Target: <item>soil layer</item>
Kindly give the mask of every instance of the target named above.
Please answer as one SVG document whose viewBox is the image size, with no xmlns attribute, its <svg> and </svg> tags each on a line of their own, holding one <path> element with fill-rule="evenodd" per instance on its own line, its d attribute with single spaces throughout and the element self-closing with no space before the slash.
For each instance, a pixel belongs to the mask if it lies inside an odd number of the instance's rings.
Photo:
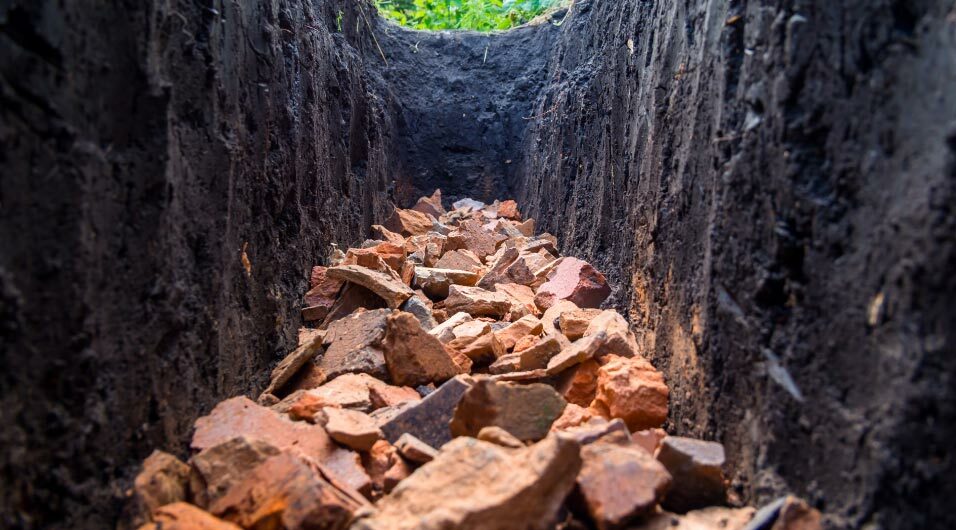
<svg viewBox="0 0 956 530">
<path fill-rule="evenodd" d="M 762 502 L 788 489 L 813 501 L 837 528 L 950 528 L 956 526 L 949 500 L 956 494 L 954 440 L 956 433 L 956 277 L 956 168 L 956 25 L 951 1 L 657 2 L 578 1 L 551 55 L 547 75 L 552 82 L 539 96 L 525 146 L 519 201 L 562 241 L 562 252 L 589 258 L 620 287 L 612 299 L 645 334 L 645 342 L 672 389 L 670 431 L 723 441 L 736 473 L 735 486 L 743 498 Z"/>
<path fill-rule="evenodd" d="M 414 186 L 398 196 L 402 203 L 410 205 L 419 197 L 439 188 L 450 202 L 467 197 L 490 202 L 497 198 L 513 196 L 522 179 L 521 166 L 523 140 L 537 96 L 546 85 L 545 72 L 549 50 L 560 31 L 552 22 L 561 19 L 563 11 L 507 32 L 490 34 L 462 31 L 431 32 L 410 30 L 389 22 L 380 21 L 378 35 L 387 65 L 382 71 L 390 94 L 398 104 L 397 120 L 403 172 Z"/>
<path fill-rule="evenodd" d="M 300 295 L 307 289 L 309 268 L 327 255 L 329 242 L 361 242 L 370 224 L 384 220 L 395 173 L 394 114 L 362 56 L 373 45 L 368 28 L 353 2 L 280 1 L 194 2 L 137 1 L 93 8 L 88 2 L 14 1 L 0 5 L 0 52 L 2 67 L 0 130 L 0 242 L 0 497 L 0 526 L 7 528 L 112 528 L 136 464 L 156 446 L 183 453 L 193 420 L 225 396 L 261 391 L 270 367 L 296 344 Z"/>
</svg>

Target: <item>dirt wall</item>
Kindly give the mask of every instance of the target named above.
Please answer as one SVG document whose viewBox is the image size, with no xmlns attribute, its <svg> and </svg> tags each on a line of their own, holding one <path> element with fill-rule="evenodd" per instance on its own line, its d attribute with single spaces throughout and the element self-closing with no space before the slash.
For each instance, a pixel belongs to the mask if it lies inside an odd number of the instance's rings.
<svg viewBox="0 0 956 530">
<path fill-rule="evenodd" d="M 707 1 L 667 2 L 578 0 L 550 57 L 547 76 L 553 81 L 538 97 L 526 140 L 519 199 L 544 228 L 560 236 L 564 253 L 588 256 L 620 286 L 611 300 L 642 330 L 647 349 L 672 386 L 671 430 L 719 440 L 726 444 L 739 497 L 758 502 L 790 489 L 826 511 L 833 528 L 952 528 L 956 522 L 948 504 L 955 492 L 953 440 L 956 429 L 956 301 L 956 211 L 956 60 L 956 11 L 945 1 Z"/>
<path fill-rule="evenodd" d="M 154 447 L 183 452 L 193 420 L 222 398 L 261 389 L 269 367 L 296 344 L 299 298 L 306 288 L 309 266 L 324 259 L 329 242 L 361 242 L 370 223 L 383 219 L 397 179 L 391 104 L 363 56 L 372 44 L 368 27 L 353 1 L 135 1 L 108 3 L 14 0 L 0 4 L 0 242 L 0 528 L 111 528 L 119 514 L 130 475 Z"/>
<path fill-rule="evenodd" d="M 419 197 L 440 188 L 449 201 L 467 197 L 488 201 L 512 197 L 521 179 L 522 140 L 532 117 L 532 105 L 545 85 L 548 54 L 559 32 L 554 23 L 563 17 L 563 11 L 507 32 L 481 33 L 466 31 L 414 31 L 383 20 L 377 27 L 378 40 L 387 63 L 382 72 L 390 93 L 398 105 L 397 119 L 403 174 L 413 186 L 402 191 L 398 199 L 408 207 Z"/>
</svg>

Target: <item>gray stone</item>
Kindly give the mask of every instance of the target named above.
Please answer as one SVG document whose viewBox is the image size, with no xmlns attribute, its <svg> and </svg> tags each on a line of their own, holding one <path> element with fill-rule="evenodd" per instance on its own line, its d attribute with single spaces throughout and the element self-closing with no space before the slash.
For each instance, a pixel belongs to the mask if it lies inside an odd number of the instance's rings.
<svg viewBox="0 0 956 530">
<path fill-rule="evenodd" d="M 426 331 L 430 331 L 438 325 L 437 321 L 435 320 L 429 307 L 417 294 L 410 298 L 401 306 L 400 310 L 410 313 L 415 316 L 418 320 L 422 328 Z"/>
<path fill-rule="evenodd" d="M 461 375 L 449 380 L 419 402 L 405 408 L 380 426 L 387 440 L 391 443 L 395 444 L 402 434 L 409 433 L 434 448 L 439 448 L 452 439 L 449 423 L 462 396 L 473 385 L 473 380 L 467 376 Z"/>
<path fill-rule="evenodd" d="M 662 504 L 665 509 L 680 513 L 704 507 L 723 504 L 726 500 L 726 486 L 722 470 L 725 460 L 724 448 L 721 444 L 677 436 L 668 436 L 662 441 L 657 457 L 673 477 L 673 489 Z"/>
</svg>

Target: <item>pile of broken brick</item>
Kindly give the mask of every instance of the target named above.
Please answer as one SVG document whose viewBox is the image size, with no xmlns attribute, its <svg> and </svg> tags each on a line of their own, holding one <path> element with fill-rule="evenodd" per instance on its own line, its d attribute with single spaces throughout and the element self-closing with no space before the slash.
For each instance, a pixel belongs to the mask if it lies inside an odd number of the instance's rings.
<svg viewBox="0 0 956 530">
<path fill-rule="evenodd" d="M 279 363 L 258 403 L 241 396 L 224 401 L 196 422 L 188 464 L 158 450 L 146 460 L 133 490 L 143 529 L 351 529 L 361 530 L 450 529 L 640 528 L 819 529 L 820 513 L 790 496 L 758 511 L 747 507 L 729 507 L 721 444 L 668 435 L 661 429 L 668 412 L 668 390 L 663 377 L 643 356 L 627 321 L 615 311 L 598 309 L 611 292 L 604 276 L 584 260 L 559 256 L 554 235 L 534 235 L 534 220 L 522 220 L 514 200 L 487 205 L 466 198 L 445 211 L 438 191 L 407 210 L 397 209 L 385 225 L 373 227 L 378 237 L 344 253 L 335 250 L 327 267 L 314 267 L 302 318 L 312 326 L 301 330 L 299 347 Z"/>
</svg>

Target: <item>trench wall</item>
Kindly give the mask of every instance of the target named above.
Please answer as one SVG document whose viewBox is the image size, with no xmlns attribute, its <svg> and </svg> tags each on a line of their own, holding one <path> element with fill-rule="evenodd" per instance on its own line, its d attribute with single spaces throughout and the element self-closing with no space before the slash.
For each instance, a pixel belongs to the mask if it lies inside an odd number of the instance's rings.
<svg viewBox="0 0 956 530">
<path fill-rule="evenodd" d="M 0 425 L 0 528 L 112 528 L 119 517 L 131 475 L 154 447 L 184 455 L 193 420 L 221 399 L 261 389 L 272 365 L 296 344 L 299 305 L 311 265 L 323 261 L 330 242 L 360 243 L 370 224 L 383 219 L 399 182 L 392 104 L 364 53 L 372 44 L 369 6 L 353 2 L 293 0 L 75 2 L 13 0 L 0 5 L 0 165 Z"/>
<path fill-rule="evenodd" d="M 418 197 L 440 188 L 448 202 L 467 197 L 488 201 L 513 197 L 522 179 L 523 138 L 531 120 L 532 108 L 539 94 L 547 84 L 546 69 L 550 51 L 560 30 L 552 23 L 564 16 L 561 12 L 507 32 L 481 33 L 462 31 L 413 31 L 382 20 L 378 26 L 378 40 L 387 63 L 382 71 L 390 93 L 398 104 L 397 121 L 403 175 L 412 186 L 399 193 L 399 203 L 411 206 Z"/>
<path fill-rule="evenodd" d="M 546 88 L 539 94 L 526 138 L 518 198 L 523 207 L 561 240 L 564 253 L 588 257 L 618 285 L 611 303 L 629 314 L 656 365 L 663 370 L 672 390 L 670 430 L 722 441 L 727 448 L 734 489 L 742 499 L 761 502 L 789 489 L 826 511 L 833 528 L 948 528 L 956 524 L 947 503 L 954 493 L 954 473 L 956 293 L 956 202 L 956 14 L 950 1 L 690 1 L 674 2 L 578 0 L 549 56 Z"/>
</svg>

